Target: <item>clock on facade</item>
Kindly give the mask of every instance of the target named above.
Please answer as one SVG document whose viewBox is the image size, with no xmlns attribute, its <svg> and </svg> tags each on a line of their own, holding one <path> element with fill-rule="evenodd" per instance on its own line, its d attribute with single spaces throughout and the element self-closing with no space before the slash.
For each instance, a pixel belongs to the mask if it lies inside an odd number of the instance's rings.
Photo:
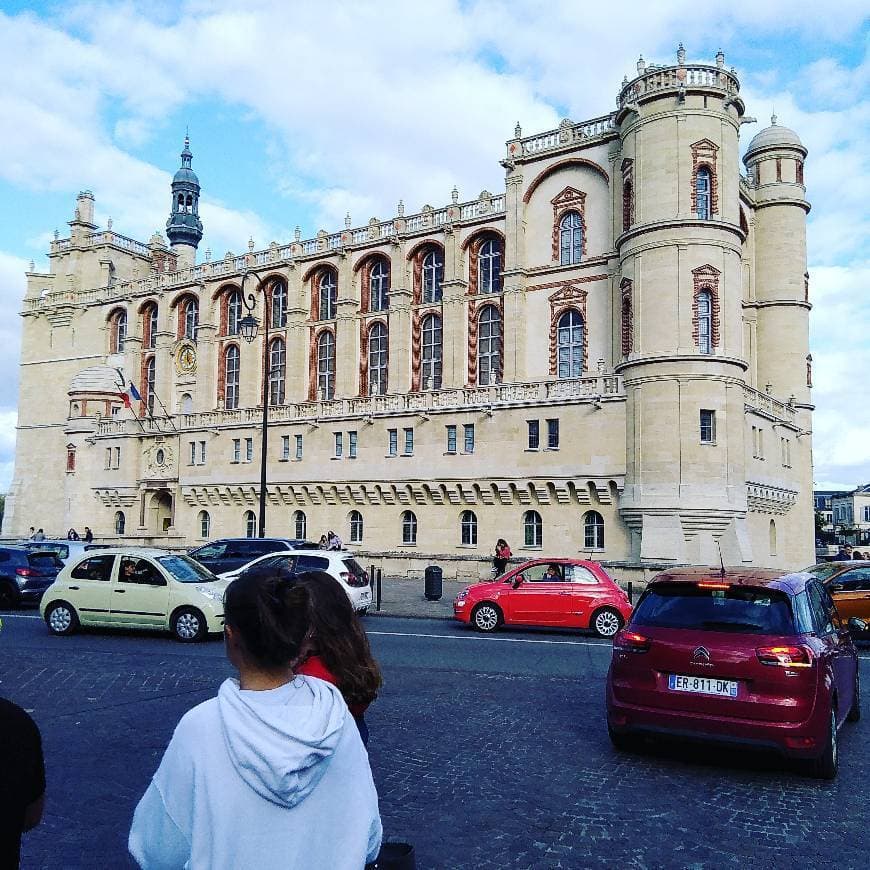
<svg viewBox="0 0 870 870">
<path fill-rule="evenodd" d="M 176 353 L 176 369 L 179 374 L 192 374 L 196 372 L 197 359 L 195 346 L 191 343 L 183 343 L 178 349 Z"/>
</svg>

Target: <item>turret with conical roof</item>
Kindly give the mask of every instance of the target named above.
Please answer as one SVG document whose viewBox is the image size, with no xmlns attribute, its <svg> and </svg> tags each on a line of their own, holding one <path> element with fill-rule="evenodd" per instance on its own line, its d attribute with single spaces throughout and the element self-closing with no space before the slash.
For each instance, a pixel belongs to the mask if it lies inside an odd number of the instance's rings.
<svg viewBox="0 0 870 870">
<path fill-rule="evenodd" d="M 195 252 L 203 234 L 203 227 L 198 214 L 198 206 L 200 186 L 197 176 L 191 167 L 192 155 L 189 146 L 189 138 L 185 135 L 184 148 L 181 154 L 181 166 L 175 174 L 172 183 L 172 198 L 171 213 L 166 225 L 166 232 L 173 249 L 177 253 L 180 265 L 192 265 L 195 261 Z"/>
</svg>

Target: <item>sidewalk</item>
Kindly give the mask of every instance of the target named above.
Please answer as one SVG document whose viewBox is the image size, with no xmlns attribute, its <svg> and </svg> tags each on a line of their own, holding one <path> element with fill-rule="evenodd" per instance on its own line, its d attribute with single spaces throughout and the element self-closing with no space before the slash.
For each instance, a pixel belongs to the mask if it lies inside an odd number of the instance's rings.
<svg viewBox="0 0 870 870">
<path fill-rule="evenodd" d="M 376 603 L 377 587 L 373 588 L 373 603 L 368 612 L 370 616 L 412 617 L 423 618 L 453 619 L 453 601 L 456 595 L 470 584 L 465 581 L 443 580 L 442 598 L 437 601 L 428 601 L 424 596 L 424 579 L 411 579 L 383 576 L 381 587 L 382 591 L 381 610 L 377 610 Z"/>
</svg>

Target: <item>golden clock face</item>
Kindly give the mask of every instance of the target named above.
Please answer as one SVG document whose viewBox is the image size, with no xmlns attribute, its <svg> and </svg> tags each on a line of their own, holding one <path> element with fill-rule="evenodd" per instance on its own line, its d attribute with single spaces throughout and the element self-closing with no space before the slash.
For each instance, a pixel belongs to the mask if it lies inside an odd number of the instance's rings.
<svg viewBox="0 0 870 870">
<path fill-rule="evenodd" d="M 180 347 L 177 354 L 177 368 L 180 374 L 190 374 L 196 371 L 196 350 L 194 346 L 189 344 L 185 344 Z"/>
</svg>

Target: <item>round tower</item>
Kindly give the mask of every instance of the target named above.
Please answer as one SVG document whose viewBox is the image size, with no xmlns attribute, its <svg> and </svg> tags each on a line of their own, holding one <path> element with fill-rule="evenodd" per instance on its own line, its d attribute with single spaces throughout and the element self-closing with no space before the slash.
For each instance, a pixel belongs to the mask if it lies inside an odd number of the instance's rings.
<svg viewBox="0 0 870 870">
<path fill-rule="evenodd" d="M 718 564 L 720 547 L 725 561 L 736 565 L 751 558 L 742 524 L 747 505 L 743 448 L 745 364 L 742 333 L 741 248 L 746 233 L 740 228 L 738 132 L 744 110 L 735 73 L 725 70 L 721 51 L 713 64 L 687 63 L 681 44 L 675 65 L 648 65 L 640 58 L 635 79 L 622 83 L 616 119 L 620 132 L 621 185 L 615 190 L 614 212 L 622 217 L 615 244 L 620 266 L 617 312 L 621 306 L 622 360 L 617 366 L 626 386 L 627 446 L 626 482 L 619 510 L 632 532 L 632 558 Z"/>
<path fill-rule="evenodd" d="M 166 232 L 173 250 L 177 255 L 179 268 L 194 265 L 197 247 L 203 235 L 203 227 L 198 214 L 200 186 L 197 176 L 191 167 L 192 153 L 189 148 L 189 139 L 186 135 L 181 156 L 181 166 L 175 174 L 171 185 L 172 193 L 171 213 L 166 225 Z"/>
</svg>

